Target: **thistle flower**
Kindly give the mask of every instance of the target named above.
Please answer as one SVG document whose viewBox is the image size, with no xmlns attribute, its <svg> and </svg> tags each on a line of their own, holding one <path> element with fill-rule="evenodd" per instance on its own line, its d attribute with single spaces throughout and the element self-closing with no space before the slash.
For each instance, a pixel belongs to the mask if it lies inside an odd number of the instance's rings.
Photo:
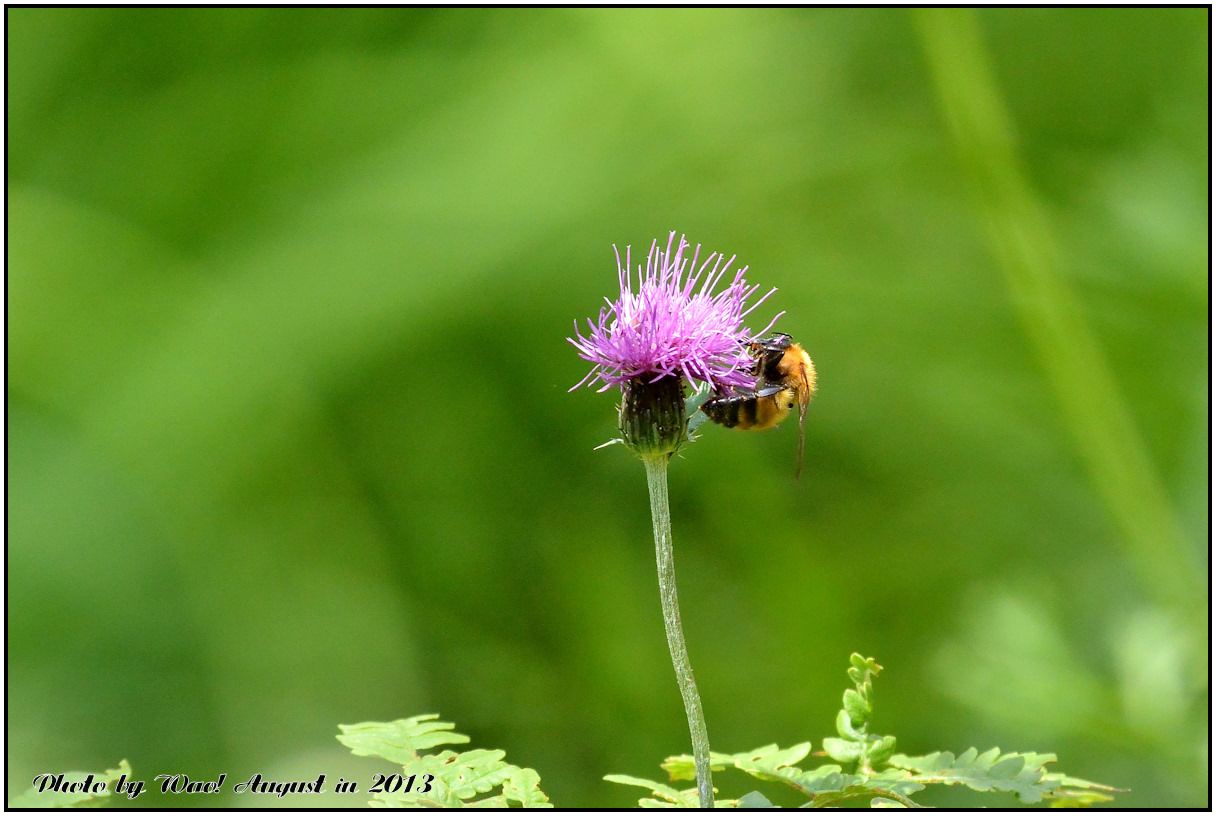
<svg viewBox="0 0 1216 816">
<path fill-rule="evenodd" d="M 730 284 L 716 295 L 711 293 L 735 260 L 713 252 L 697 267 L 701 246 L 695 248 L 691 259 L 683 257 L 690 244 L 682 237 L 673 253 L 674 230 L 664 253 L 656 240 L 652 245 L 644 272 L 639 265 L 637 292 L 632 289 L 629 246 L 623 266 L 616 251 L 621 296 L 615 301 L 606 300 L 607 308 L 601 310 L 597 323 L 588 319 L 589 336 L 584 339 L 575 323 L 575 338 L 568 338 L 583 359 L 595 364 L 590 373 L 570 390 L 598 379 L 603 381 L 600 391 L 638 379 L 654 382 L 679 374 L 686 381 L 700 380 L 714 389 L 750 386 L 755 382 L 749 372 L 753 362 L 744 348 L 753 335 L 743 326 L 743 319 L 776 290 L 772 290 L 747 309 L 744 302 L 758 290 L 758 286 L 748 287 L 744 278 L 747 267 L 737 270 Z M 779 313 L 764 331 L 771 329 Z"/>
<path fill-rule="evenodd" d="M 754 385 L 753 362 L 744 345 L 752 338 L 742 321 L 775 290 L 770 291 L 748 309 L 744 303 L 759 287 L 748 287 L 744 279 L 746 267 L 737 270 L 730 284 L 715 295 L 713 291 L 735 260 L 713 252 L 697 267 L 701 246 L 695 248 L 691 259 L 683 257 L 689 245 L 683 236 L 673 252 L 676 232 L 671 232 L 665 252 L 654 241 L 644 271 L 639 265 L 637 291 L 632 290 L 629 247 L 623 266 L 617 251 L 620 297 L 601 310 L 597 323 L 588 319 L 589 337 L 583 337 L 575 323 L 575 338 L 567 338 L 583 358 L 595 364 L 590 373 L 570 390 L 598 379 L 603 382 L 600 392 L 617 385 L 624 394 L 618 421 L 624 443 L 641 456 L 670 456 L 687 437 L 688 424 L 684 390 L 686 383 L 700 380 L 714 390 Z"/>
</svg>

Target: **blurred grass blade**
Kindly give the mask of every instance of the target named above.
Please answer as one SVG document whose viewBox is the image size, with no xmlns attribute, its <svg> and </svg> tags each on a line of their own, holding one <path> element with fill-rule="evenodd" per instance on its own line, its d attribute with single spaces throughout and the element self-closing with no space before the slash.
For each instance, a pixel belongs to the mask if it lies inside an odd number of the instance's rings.
<svg viewBox="0 0 1216 816">
<path fill-rule="evenodd" d="M 992 252 L 1005 277 L 1010 297 L 1057 398 L 1090 480 L 1121 533 L 1125 555 L 1151 596 L 1159 603 L 1194 617 L 1203 607 L 1203 587 L 1196 579 L 1202 572 L 1190 554 L 1181 527 L 1144 442 L 1119 391 L 1114 374 L 1084 316 L 1083 309 L 1060 269 L 1061 263 L 1047 213 L 1025 177 L 1018 158 L 1015 131 L 996 86 L 974 12 L 964 9 L 936 9 L 916 11 L 915 22 L 931 72 L 938 102 L 965 171 L 974 185 Z"/>
</svg>

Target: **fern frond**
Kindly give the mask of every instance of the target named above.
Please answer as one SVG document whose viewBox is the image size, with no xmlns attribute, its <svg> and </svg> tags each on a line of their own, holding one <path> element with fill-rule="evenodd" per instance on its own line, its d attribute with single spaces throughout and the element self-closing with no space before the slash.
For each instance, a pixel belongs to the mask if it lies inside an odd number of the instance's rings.
<svg viewBox="0 0 1216 816">
<path fill-rule="evenodd" d="M 338 740 L 351 749 L 353 754 L 360 756 L 381 757 L 394 763 L 403 765 L 416 758 L 421 752 L 443 744 L 464 744 L 470 741 L 468 736 L 454 732 L 454 723 L 437 722 L 438 714 L 426 714 L 386 723 L 370 722 L 338 726 L 342 733 L 337 736 Z"/>
<path fill-rule="evenodd" d="M 767 781 L 787 782 L 791 777 L 802 773 L 795 765 L 810 754 L 811 742 L 804 742 L 783 750 L 774 743 L 749 751 L 732 754 L 711 752 L 711 766 L 714 771 L 719 771 L 732 767 L 742 770 L 757 778 Z M 672 781 L 695 779 L 695 769 L 692 755 L 669 756 L 661 765 Z"/>
<path fill-rule="evenodd" d="M 699 806 L 698 793 L 695 788 L 682 791 L 661 783 L 628 775 L 613 774 L 603 777 L 607 781 L 627 785 L 642 787 L 652 792 L 659 799 L 651 799 L 644 798 L 638 801 L 642 807 L 662 807 L 695 808 Z"/>
<path fill-rule="evenodd" d="M 1037 803 L 1061 786 L 1060 779 L 1046 773 L 1043 766 L 1056 760 L 1055 754 L 1017 753 L 1001 753 L 997 747 L 980 754 L 974 747 L 956 757 L 950 752 L 938 752 L 921 757 L 911 757 L 901 754 L 894 755 L 888 761 L 891 766 L 915 772 L 912 778 L 921 783 L 962 784 L 980 792 L 995 791 L 1012 792 L 1025 803 Z"/>
<path fill-rule="evenodd" d="M 539 786 L 539 775 L 532 769 L 519 767 L 505 762 L 505 751 L 477 749 L 462 752 L 447 750 L 432 755 L 422 752 L 441 745 L 469 743 L 469 736 L 453 732 L 454 724 L 437 721 L 438 715 L 428 714 L 387 723 L 366 722 L 351 726 L 341 725 L 338 739 L 357 755 L 380 757 L 401 765 L 408 785 L 387 786 L 373 794 L 372 807 L 506 808 L 515 803 L 527 808 L 553 807 Z"/>
</svg>

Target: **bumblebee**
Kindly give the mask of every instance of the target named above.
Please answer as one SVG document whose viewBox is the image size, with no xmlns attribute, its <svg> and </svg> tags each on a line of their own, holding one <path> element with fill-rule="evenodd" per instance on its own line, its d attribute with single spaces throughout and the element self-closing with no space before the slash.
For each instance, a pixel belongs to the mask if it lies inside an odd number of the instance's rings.
<svg viewBox="0 0 1216 816">
<path fill-rule="evenodd" d="M 796 471 L 796 478 L 800 478 L 803 459 L 807 407 L 816 389 L 816 372 L 812 361 L 806 351 L 787 334 L 777 335 L 747 344 L 748 353 L 756 360 L 752 371 L 756 384 L 750 388 L 731 388 L 714 394 L 702 404 L 701 409 L 710 420 L 729 428 L 762 431 L 777 427 L 798 406 L 799 432 Z"/>
</svg>

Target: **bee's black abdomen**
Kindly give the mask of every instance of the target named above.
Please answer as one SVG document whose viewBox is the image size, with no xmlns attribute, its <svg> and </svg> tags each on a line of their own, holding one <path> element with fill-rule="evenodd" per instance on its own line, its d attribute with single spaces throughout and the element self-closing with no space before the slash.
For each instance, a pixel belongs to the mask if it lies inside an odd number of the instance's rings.
<svg viewBox="0 0 1216 816">
<path fill-rule="evenodd" d="M 728 428 L 734 428 L 738 423 L 738 407 L 737 400 L 727 397 L 715 397 L 708 400 L 701 406 L 701 410 L 713 421 Z"/>
<path fill-rule="evenodd" d="M 740 427 L 746 429 L 756 424 L 758 403 L 754 393 L 712 397 L 701 406 L 701 410 L 713 421 L 728 428 Z"/>
</svg>

